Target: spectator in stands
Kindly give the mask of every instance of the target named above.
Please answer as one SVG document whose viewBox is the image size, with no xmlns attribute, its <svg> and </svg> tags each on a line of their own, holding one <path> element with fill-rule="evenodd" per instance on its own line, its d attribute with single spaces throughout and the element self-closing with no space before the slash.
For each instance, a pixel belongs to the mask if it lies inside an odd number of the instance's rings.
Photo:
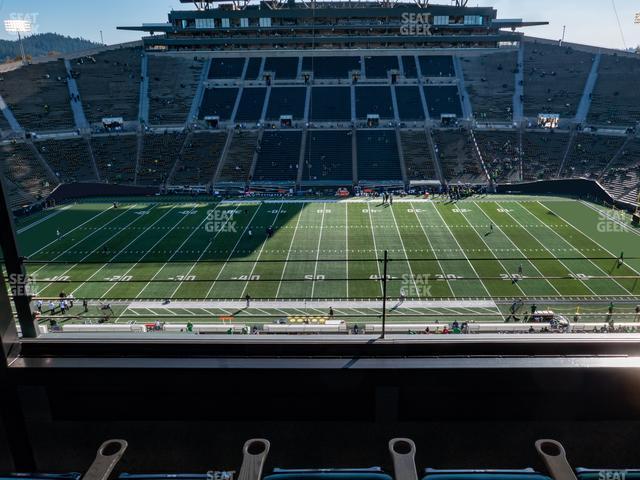
<svg viewBox="0 0 640 480">
<path fill-rule="evenodd" d="M 638 322 L 640 319 L 640 305 L 637 305 L 635 308 L 635 322 Z"/>
</svg>

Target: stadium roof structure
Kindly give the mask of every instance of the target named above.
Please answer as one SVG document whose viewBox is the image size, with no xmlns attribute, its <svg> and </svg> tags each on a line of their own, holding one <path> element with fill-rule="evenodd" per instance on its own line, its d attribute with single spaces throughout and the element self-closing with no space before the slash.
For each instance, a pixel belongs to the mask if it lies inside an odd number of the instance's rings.
<svg viewBox="0 0 640 480">
<path fill-rule="evenodd" d="M 195 5 L 195 10 L 174 10 L 169 13 L 167 22 L 118 27 L 119 29 L 146 32 L 152 36 L 144 38 L 145 47 L 154 50 L 232 50 L 238 48 L 403 48 L 410 47 L 497 48 L 500 44 L 520 42 L 522 35 L 516 28 L 544 25 L 549 22 L 528 22 L 521 19 L 497 19 L 497 10 L 491 7 L 468 7 L 466 1 L 457 1 L 455 5 L 432 5 L 428 0 L 394 1 L 385 0 L 351 1 L 264 0 L 257 2 L 246 0 L 180 0 Z"/>
</svg>

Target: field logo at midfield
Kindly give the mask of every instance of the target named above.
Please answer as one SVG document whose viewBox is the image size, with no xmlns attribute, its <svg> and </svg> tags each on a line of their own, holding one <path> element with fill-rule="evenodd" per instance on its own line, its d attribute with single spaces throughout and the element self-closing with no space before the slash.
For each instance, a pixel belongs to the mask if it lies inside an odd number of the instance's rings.
<svg viewBox="0 0 640 480">
<path fill-rule="evenodd" d="M 401 292 L 405 298 L 426 298 L 431 296 L 431 286 L 428 274 L 422 274 L 413 276 L 409 274 L 402 274 L 402 283 Z"/>
<path fill-rule="evenodd" d="M 9 277 L 9 283 L 12 295 L 14 296 L 37 296 L 37 285 L 35 277 L 30 275 L 15 274 L 11 274 Z"/>
<path fill-rule="evenodd" d="M 234 219 L 235 215 L 235 210 L 209 210 L 207 213 L 207 220 L 205 224 L 205 230 L 209 233 L 237 233 L 237 223 Z"/>
<path fill-rule="evenodd" d="M 404 12 L 401 16 L 401 24 L 400 31 L 401 35 L 412 36 L 431 36 L 432 34 L 431 30 L 432 26 L 429 20 L 430 15 L 426 13 L 412 13 Z"/>
<path fill-rule="evenodd" d="M 598 215 L 597 231 L 600 233 L 624 232 L 625 230 L 624 224 L 627 220 L 624 211 L 615 210 L 611 212 L 599 212 Z"/>
</svg>

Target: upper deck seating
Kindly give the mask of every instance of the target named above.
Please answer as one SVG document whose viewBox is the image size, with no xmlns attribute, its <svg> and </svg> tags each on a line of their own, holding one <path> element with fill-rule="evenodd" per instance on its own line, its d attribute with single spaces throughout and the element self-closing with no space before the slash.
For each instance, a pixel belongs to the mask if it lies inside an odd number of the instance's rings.
<svg viewBox="0 0 640 480">
<path fill-rule="evenodd" d="M 220 120 L 230 120 L 235 104 L 238 93 L 238 88 L 209 88 L 205 90 L 200 110 L 199 117 L 201 120 L 206 116 L 219 116 Z"/>
<path fill-rule="evenodd" d="M 475 137 L 486 167 L 492 179 L 497 182 L 511 182 L 519 179 L 521 167 L 521 158 L 519 145 L 518 134 L 514 132 L 486 131 L 474 131 Z"/>
<path fill-rule="evenodd" d="M 35 144 L 43 158 L 47 161 L 58 178 L 63 182 L 97 182 L 91 156 L 86 139 L 80 138 L 66 140 L 48 140 L 36 142 Z"/>
<path fill-rule="evenodd" d="M 598 79 L 593 94 L 588 119 L 589 124 L 606 125 L 610 124 L 626 126 L 632 126 L 640 121 L 640 89 L 631 86 L 640 84 L 640 59 L 607 55 L 603 55 L 599 68 Z"/>
<path fill-rule="evenodd" d="M 570 47 L 562 47 L 551 45 L 525 42 L 524 71 L 524 110 L 526 116 L 535 117 L 540 113 L 551 113 L 558 114 L 563 118 L 573 118 L 577 111 L 594 58 L 593 54 L 575 50 Z"/>
<path fill-rule="evenodd" d="M 345 79 L 349 78 L 349 73 L 355 70 L 360 71 L 360 57 L 353 56 L 349 57 L 343 57 L 332 56 L 328 57 L 304 57 L 302 71 L 312 71 L 315 78 L 322 79 Z"/>
<path fill-rule="evenodd" d="M 93 56 L 78 58 L 72 62 L 72 69 L 80 76 L 76 79 L 86 119 L 91 123 L 99 123 L 104 117 L 121 117 L 126 121 L 138 121 L 139 109 L 139 98 L 141 75 L 141 48 L 127 48 L 100 53 Z"/>
<path fill-rule="evenodd" d="M 137 144 L 138 138 L 136 134 L 112 134 L 110 135 L 94 135 L 91 140 L 92 149 L 101 180 L 110 183 L 133 183 L 135 179 L 135 172 L 137 152 Z"/>
<path fill-rule="evenodd" d="M 308 130 L 303 169 L 302 181 L 338 181 L 345 184 L 351 184 L 353 175 L 352 154 L 352 131 L 318 130 Z"/>
<path fill-rule="evenodd" d="M 486 120 L 508 122 L 512 121 L 513 99 L 515 88 L 515 71 L 517 67 L 517 52 L 506 52 L 477 56 L 462 57 L 462 64 L 467 91 L 471 101 L 475 118 L 481 121 Z"/>
<path fill-rule="evenodd" d="M 617 136 L 615 137 L 608 136 L 587 134 L 582 133 L 577 135 L 570 151 L 564 168 L 561 174 L 562 176 L 571 178 L 582 177 L 596 179 L 600 177 L 604 170 L 624 143 L 625 138 Z"/>
<path fill-rule="evenodd" d="M 275 80 L 286 80 L 295 79 L 297 76 L 299 57 L 266 57 L 264 72 L 273 72 L 275 75 Z"/>
<path fill-rule="evenodd" d="M 350 87 L 313 87 L 311 90 L 311 109 L 310 116 L 312 121 L 343 121 L 351 119 Z"/>
<path fill-rule="evenodd" d="M 0 165 L 3 175 L 18 188 L 37 199 L 45 198 L 51 191 L 53 187 L 49 182 L 49 178 L 45 169 L 38 160 L 29 146 L 24 143 L 18 142 L 8 142 L 10 143 L 0 144 Z"/>
<path fill-rule="evenodd" d="M 218 164 L 225 144 L 227 135 L 223 132 L 200 132 L 192 135 L 190 139 L 186 142 L 183 153 L 176 166 L 175 173 L 172 183 L 178 185 L 203 185 L 211 182 L 215 173 Z"/>
<path fill-rule="evenodd" d="M 425 114 L 423 108 L 418 86 L 395 86 L 396 98 L 399 116 L 401 121 L 421 121 L 425 119 Z"/>
<path fill-rule="evenodd" d="M 358 130 L 356 135 L 357 137 L 358 179 L 368 181 L 386 181 L 384 180 L 397 181 L 402 180 L 402 176 L 395 130 L 383 130 L 371 129 L 369 130 Z"/>
<path fill-rule="evenodd" d="M 365 73 L 367 78 L 378 79 L 378 78 L 387 79 L 389 71 L 394 70 L 399 71 L 398 56 L 367 56 L 365 59 Z"/>
<path fill-rule="evenodd" d="M 260 72 L 260 68 L 262 63 L 262 57 L 250 57 L 249 61 L 245 75 L 245 80 L 252 81 L 257 80 Z"/>
<path fill-rule="evenodd" d="M 300 148 L 302 135 L 300 131 L 292 131 L 279 130 L 275 131 L 265 131 L 260 144 L 257 162 L 253 182 L 266 181 L 286 181 L 295 182 L 297 178 L 300 153 Z"/>
<path fill-rule="evenodd" d="M 144 185 L 161 185 L 166 181 L 178 157 L 185 140 L 185 134 L 168 132 L 163 134 L 144 135 L 142 152 L 140 152 L 137 180 L 137 184 Z"/>
<path fill-rule="evenodd" d="M 51 62 L 29 65 L 10 72 L 0 74 L 0 94 L 11 109 L 16 119 L 24 129 L 29 131 L 68 130 L 75 128 L 73 115 L 70 104 L 70 98 L 67 83 L 67 73 L 63 61 L 53 61 Z"/>
<path fill-rule="evenodd" d="M 437 177 L 431 150 L 428 143 L 426 133 L 424 129 L 418 130 L 401 130 L 400 133 L 404 159 L 406 167 L 408 180 L 433 180 Z"/>
<path fill-rule="evenodd" d="M 559 169 L 562 162 L 569 138 L 568 134 L 550 131 L 545 133 L 529 132 L 523 134 L 522 146 L 523 164 L 523 180 L 528 181 L 555 178 L 558 174 Z"/>
<path fill-rule="evenodd" d="M 154 56 L 150 55 L 148 61 L 149 91 L 149 118 L 152 125 L 184 123 L 187 119 L 201 76 L 205 61 L 187 57 Z"/>
<path fill-rule="evenodd" d="M 460 100 L 459 91 L 457 86 L 431 86 L 427 85 L 423 87 L 431 119 L 440 119 L 441 115 L 446 114 L 453 114 L 458 117 L 462 117 L 462 110 Z"/>
<path fill-rule="evenodd" d="M 238 109 L 236 113 L 235 122 L 240 122 L 255 123 L 260 120 L 264 104 L 266 92 L 266 87 L 256 87 L 254 88 L 244 88 L 242 92 L 242 97 L 240 101 Z"/>
<path fill-rule="evenodd" d="M 393 119 L 394 115 L 390 87 L 388 86 L 374 86 L 370 87 L 358 86 L 355 89 L 356 108 L 357 118 L 362 119 L 366 119 L 368 114 L 378 114 L 381 119 Z"/>
<path fill-rule="evenodd" d="M 224 57 L 220 58 L 213 58 L 208 75 L 209 80 L 218 79 L 235 79 L 240 78 L 243 72 L 245 62 L 245 58 L 229 58 Z"/>
<path fill-rule="evenodd" d="M 452 182 L 486 183 L 487 179 L 483 172 L 479 161 L 474 153 L 471 137 L 467 131 L 461 129 L 459 130 L 434 130 L 433 135 L 436 150 L 437 150 L 445 179 Z"/>
<path fill-rule="evenodd" d="M 304 116 L 305 105 L 307 89 L 304 87 L 274 87 L 271 90 L 266 117 L 267 120 L 279 120 L 280 116 L 285 115 L 292 115 L 293 120 L 301 120 Z"/>
<path fill-rule="evenodd" d="M 403 65 L 404 73 L 405 78 L 417 78 L 417 69 L 415 60 L 415 56 L 402 56 L 401 59 Z"/>
<path fill-rule="evenodd" d="M 238 129 L 234 132 L 233 137 L 222 168 L 219 180 L 221 182 L 247 182 L 250 172 L 257 146 L 258 134 L 256 131 L 247 131 Z"/>
<path fill-rule="evenodd" d="M 434 55 L 432 56 L 419 56 L 418 59 L 421 71 L 423 77 L 455 77 L 455 71 L 453 63 L 453 58 L 450 56 Z"/>
</svg>

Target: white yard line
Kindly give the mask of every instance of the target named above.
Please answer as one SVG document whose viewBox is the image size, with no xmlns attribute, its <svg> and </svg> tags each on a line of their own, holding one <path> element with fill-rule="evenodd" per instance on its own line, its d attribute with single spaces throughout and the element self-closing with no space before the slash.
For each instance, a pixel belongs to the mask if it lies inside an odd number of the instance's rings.
<svg viewBox="0 0 640 480">
<path fill-rule="evenodd" d="M 262 204 L 258 206 L 258 207 L 244 229 L 228 256 L 225 262 L 220 269 L 206 295 L 204 296 L 208 299 L 215 286 L 217 282 L 221 276 L 226 266 L 231 259 L 238 246 L 251 226 L 254 219 L 262 207 Z M 236 210 L 240 207 L 237 207 L 236 209 Z"/>
<path fill-rule="evenodd" d="M 473 265 L 469 259 L 449 227 L 447 223 L 442 216 L 437 208 L 437 205 L 431 204 L 434 209 L 446 227 L 449 233 L 465 258 L 467 262 L 478 279 L 486 293 L 488 298 L 492 297 L 486 286 L 478 274 Z"/>
<path fill-rule="evenodd" d="M 573 250 L 579 254 L 606 276 L 609 276 L 609 274 L 585 255 L 572 244 L 545 223 L 543 222 L 544 225 L 557 236 Z M 584 235 L 582 232 L 555 212 L 553 213 L 564 222 L 582 235 Z M 611 252 L 603 247 L 597 242 L 591 238 L 586 237 L 604 251 L 615 257 Z M 615 278 L 609 278 L 630 295 L 634 294 L 620 284 Z M 537 218 L 536 215 L 524 206 L 522 207 Z M 540 202 L 536 202 L 541 206 L 550 210 L 550 208 L 544 205 Z M 637 274 L 639 273 L 632 268 L 628 267 Z"/>
<path fill-rule="evenodd" d="M 348 212 L 349 204 L 345 204 L 345 242 L 346 240 L 345 255 L 346 260 L 345 262 L 346 274 L 345 272 L 346 292 L 346 298 L 349 299 L 349 253 L 348 255 L 349 249 L 349 240 L 348 231 L 349 233 Z"/>
<path fill-rule="evenodd" d="M 538 241 L 539 244 L 557 261 L 571 274 L 573 274 L 573 271 L 548 248 L 542 242 Z M 527 230 L 521 223 L 518 219 L 510 215 L 511 218 L 533 238 L 535 239 Z M 578 279 L 587 289 L 593 293 L 593 295 L 598 295 L 582 280 Z M 542 226 L 548 228 L 544 222 L 540 221 Z M 530 215 L 536 216 L 531 212 L 526 209 Z"/>
<path fill-rule="evenodd" d="M 72 204 L 58 209 L 54 212 L 28 225 L 17 230 L 17 234 L 21 234 L 42 223 L 49 220 L 54 217 L 67 210 L 75 206 Z"/>
<path fill-rule="evenodd" d="M 373 226 L 373 220 L 372 218 L 370 202 L 367 202 L 368 213 L 370 221 L 370 227 L 373 241 L 375 262 L 377 267 L 378 274 L 378 278 L 380 282 L 381 295 L 385 294 L 384 293 L 382 278 L 382 273 L 380 269 L 380 263 L 378 257 L 379 253 L 377 248 L 375 234 Z"/>
<path fill-rule="evenodd" d="M 178 205 L 171 207 L 168 211 L 147 227 L 121 250 L 121 252 L 126 250 L 130 246 L 141 237 L 146 234 L 149 230 L 175 209 Z M 77 287 L 72 293 L 74 294 L 89 281 L 91 280 L 101 271 L 116 258 L 120 255 L 120 251 L 114 255 L 105 263 L 98 269 L 90 275 L 88 279 Z"/>
<path fill-rule="evenodd" d="M 246 294 L 246 291 L 250 283 L 255 270 L 264 250 L 267 240 L 265 239 L 262 244 L 258 254 L 250 272 L 248 279 L 243 288 L 240 298 L 244 298 Z M 285 203 L 281 203 L 279 208 L 273 221 L 271 224 L 271 228 L 275 225 Z"/>
<path fill-rule="evenodd" d="M 514 274 L 510 273 L 501 260 L 497 256 L 492 249 L 485 240 L 478 232 L 476 228 L 472 225 L 467 218 L 462 208 L 461 210 L 461 214 L 465 221 L 469 224 L 476 235 L 484 244 L 487 248 L 491 254 L 498 262 L 506 274 L 510 277 L 512 282 L 517 288 L 521 292 L 522 296 L 526 297 L 527 296 L 523 290 L 520 286 L 517 281 L 513 283 Z"/>
<path fill-rule="evenodd" d="M 413 273 L 411 265 L 409 259 L 407 255 L 406 250 L 395 215 L 393 210 L 393 206 L 391 204 L 389 207 L 398 235 L 403 254 L 407 263 L 416 294 L 419 300 L 421 297 L 420 292 L 417 286 L 414 273 Z"/>
<path fill-rule="evenodd" d="M 156 272 L 152 278 L 134 298 L 139 299 L 142 294 L 148 287 L 157 277 L 171 261 L 175 256 L 193 236 L 195 234 L 201 231 L 200 229 L 205 222 L 210 220 L 210 216 L 208 210 L 204 218 L 193 230 L 185 239 L 174 251 L 165 263 Z M 193 268 L 192 268 L 187 275 L 190 273 Z M 169 297 L 170 299 L 173 295 Z M 202 252 L 206 251 L 206 249 Z"/>
<path fill-rule="evenodd" d="M 451 284 L 450 280 L 448 279 L 439 257 L 435 252 L 435 251 L 423 224 L 412 202 L 410 205 L 418 221 L 429 246 L 429 249 L 433 252 L 439 268 L 452 294 L 455 298 L 456 295 Z"/>
<path fill-rule="evenodd" d="M 531 261 L 500 227 L 497 223 L 493 223 L 497 228 L 509 241 L 518 251 L 531 266 L 537 271 L 541 278 L 545 277 L 532 260 Z M 510 213 L 508 208 L 505 208 L 505 213 L 514 221 L 530 236 L 540 244 L 535 237 L 532 236 Z M 545 281 L 553 288 L 560 298 L 563 296 L 551 281 L 550 281 L 545 278 Z M 476 202 L 473 202 L 482 213 L 487 217 L 489 221 L 492 221 L 480 207 Z M 496 205 L 500 205 L 497 202 Z"/>
<path fill-rule="evenodd" d="M 37 254 L 44 250 L 48 247 L 56 243 L 65 238 L 75 231 L 79 229 L 88 223 L 92 222 L 94 220 L 105 213 L 111 210 L 111 208 L 108 208 L 93 216 L 84 222 L 75 227 L 71 230 L 64 234 L 59 238 L 45 245 L 41 248 L 36 251 L 29 254 L 28 256 L 32 256 Z"/>
<path fill-rule="evenodd" d="M 303 213 L 304 209 L 303 207 L 298 214 L 298 218 L 297 219 L 296 224 L 292 238 L 289 247 L 284 265 L 282 271 L 275 298 L 279 298 L 279 294 L 285 275 L 292 248 L 298 228 L 299 227 L 300 219 Z"/>
<path fill-rule="evenodd" d="M 315 290 L 317 270 L 318 266 L 318 262 L 320 254 L 320 248 L 323 231 L 325 215 L 326 211 L 326 203 L 323 203 L 322 217 L 321 221 L 320 230 L 318 237 L 318 240 L 315 263 L 313 277 L 311 294 L 311 298 L 313 299 Z"/>
<path fill-rule="evenodd" d="M 125 210 L 120 214 L 108 222 L 98 229 L 93 231 L 92 233 L 83 238 L 77 243 L 59 254 L 50 261 L 56 260 L 68 252 L 79 244 L 90 238 L 126 213 L 136 205 L 132 205 L 129 209 Z M 117 233 L 112 236 L 107 240 L 100 244 L 78 262 L 77 262 L 71 267 L 60 275 L 65 275 L 69 271 L 98 250 L 102 246 L 104 245 L 110 240 L 122 232 L 121 228 Z M 34 275 L 49 265 L 45 264 L 36 270 L 30 275 Z M 128 226 L 137 221 L 142 217 L 140 216 L 125 226 Z"/>
</svg>

